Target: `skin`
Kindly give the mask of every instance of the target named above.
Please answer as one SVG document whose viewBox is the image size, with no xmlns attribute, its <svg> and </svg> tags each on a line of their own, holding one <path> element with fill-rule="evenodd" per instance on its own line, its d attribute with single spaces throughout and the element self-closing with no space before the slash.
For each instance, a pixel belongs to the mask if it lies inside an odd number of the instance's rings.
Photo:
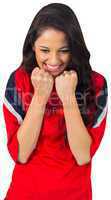
<svg viewBox="0 0 111 200">
<path fill-rule="evenodd" d="M 65 121 L 66 119 L 67 136 L 70 148 L 79 166 L 88 163 L 90 160 L 90 152 L 91 138 L 83 122 L 78 106 L 76 99 L 75 92 L 76 87 L 78 82 L 78 78 L 76 72 L 72 70 L 73 71 L 67 71 L 65 70 L 71 57 L 71 54 L 67 46 L 67 51 L 63 53 L 63 49 L 59 49 L 62 47 L 68 45 L 65 34 L 63 32 L 52 29 L 49 29 L 44 31 L 40 37 L 35 41 L 33 48 L 35 52 L 36 59 L 39 67 L 35 67 L 32 72 L 31 77 L 32 84 L 34 88 L 34 94 L 30 105 L 27 112 L 24 120 L 17 133 L 17 136 L 19 144 L 19 148 L 18 161 L 25 164 L 28 160 L 31 154 L 36 147 L 40 132 L 46 105 L 47 102 L 53 87 L 54 81 L 55 81 L 56 90 L 63 104 L 64 113 Z M 50 72 L 52 71 L 44 69 L 44 62 L 51 65 L 59 65 L 59 70 L 55 72 Z M 43 47 L 39 47 L 42 45 L 47 47 L 47 51 L 43 52 Z"/>
<path fill-rule="evenodd" d="M 33 48 L 35 55 L 39 68 L 40 69 L 36 68 L 34 69 L 33 74 L 35 73 L 36 79 L 39 74 L 40 74 L 41 71 L 41 79 L 44 77 L 47 81 L 51 79 L 52 76 L 53 80 L 53 83 L 55 80 L 56 85 L 56 89 L 59 96 L 62 101 L 64 101 L 66 97 L 66 91 L 67 91 L 69 95 L 73 94 L 76 88 L 77 84 L 78 81 L 76 72 L 74 70 L 68 71 L 65 70 L 67 66 L 70 61 L 71 57 L 71 53 L 65 33 L 61 31 L 53 29 L 54 28 L 49 28 L 48 30 L 47 28 L 35 42 Z M 44 67 L 44 63 L 52 66 L 57 65 L 59 66 L 59 70 L 55 71 L 57 72 L 52 72 Z M 46 88 L 44 88 L 44 92 L 41 92 L 42 94 L 45 93 Z M 45 82 L 45 86 L 42 87 L 47 87 Z M 35 87 L 34 87 L 36 92 L 36 85 Z M 37 80 L 37 85 L 39 84 Z M 33 82 L 33 86 L 34 85 L 34 81 L 31 82 Z"/>
<path fill-rule="evenodd" d="M 75 92 L 77 86 L 78 80 L 77 74 L 74 70 L 68 71 L 65 70 L 71 58 L 71 53 L 69 49 L 68 43 L 66 39 L 66 35 L 62 31 L 56 30 L 52 28 L 50 28 L 46 30 L 37 39 L 34 44 L 33 49 L 35 52 L 36 59 L 39 67 L 35 67 L 33 71 L 32 70 L 31 80 L 34 87 L 35 95 L 37 97 L 37 101 L 40 100 L 39 102 L 43 104 L 45 106 L 50 95 L 54 82 L 55 81 L 56 90 L 63 104 L 64 114 L 66 122 L 67 133 L 69 142 L 70 148 L 76 160 L 79 165 L 87 164 L 90 160 L 91 159 L 90 154 L 90 149 L 92 142 L 92 141 L 91 137 L 86 128 L 82 119 L 80 111 L 77 102 Z M 59 66 L 59 70 L 55 72 L 51 72 L 48 68 L 48 70 L 45 69 L 44 63 L 48 64 L 52 66 L 57 65 Z M 67 49 L 67 51 L 65 52 L 62 51 Z M 66 46 L 64 49 L 61 47 Z"/>
<path fill-rule="evenodd" d="M 65 33 L 60 31 L 56 30 L 49 28 L 51 29 L 46 29 L 42 34 L 35 42 L 33 49 L 35 52 L 36 59 L 38 64 L 41 70 L 42 69 L 44 68 L 43 63 L 45 63 L 51 65 L 51 66 L 56 65 L 61 65 L 58 72 L 53 72 L 47 71 L 54 77 L 55 77 L 61 74 L 66 69 L 67 65 L 71 58 L 71 54 L 68 43 L 66 39 L 66 37 Z M 67 48 L 62 48 L 62 47 L 66 47 Z M 44 47 L 41 47 L 42 46 Z"/>
</svg>

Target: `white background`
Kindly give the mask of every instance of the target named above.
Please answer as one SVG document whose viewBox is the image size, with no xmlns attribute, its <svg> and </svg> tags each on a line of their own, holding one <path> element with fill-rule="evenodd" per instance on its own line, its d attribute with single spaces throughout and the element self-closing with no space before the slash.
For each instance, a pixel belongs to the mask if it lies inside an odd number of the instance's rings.
<svg viewBox="0 0 111 200">
<path fill-rule="evenodd" d="M 31 23 L 34 17 L 41 7 L 45 6 L 47 3 L 51 3 L 58 2 L 65 3 L 71 7 L 74 11 L 80 23 L 85 40 L 88 48 L 91 54 L 90 63 L 93 69 L 99 72 L 104 75 L 107 80 L 109 93 L 109 100 L 111 99 L 111 38 L 111 21 L 110 23 L 111 15 L 111 11 L 110 0 L 95 0 L 91 1 L 87 0 L 75 0 L 69 2 L 68 0 L 50 1 L 40 0 L 8 1 L 5 0 L 0 2 L 0 96 L 0 117 L 1 121 L 0 132 L 0 200 L 3 200 L 8 189 L 11 179 L 14 163 L 11 158 L 7 150 L 6 143 L 7 141 L 5 128 L 4 121 L 2 113 L 2 106 L 4 91 L 6 84 L 8 78 L 11 72 L 17 68 L 21 62 L 22 58 L 22 49 L 25 38 Z M 111 106 L 111 102 L 109 101 L 109 111 L 108 115 L 106 128 L 104 136 L 100 146 L 93 159 L 92 166 L 92 182 L 93 200 L 103 200 L 111 198 L 111 191 L 110 187 L 111 183 L 111 133 L 111 126 L 109 122 L 111 118 L 111 114 L 110 110 Z"/>
</svg>

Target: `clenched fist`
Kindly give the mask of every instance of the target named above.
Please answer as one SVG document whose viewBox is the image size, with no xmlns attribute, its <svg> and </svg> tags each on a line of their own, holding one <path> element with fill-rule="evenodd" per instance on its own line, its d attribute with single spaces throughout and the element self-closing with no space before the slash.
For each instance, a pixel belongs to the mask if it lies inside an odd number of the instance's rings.
<svg viewBox="0 0 111 200">
<path fill-rule="evenodd" d="M 70 98 L 74 95 L 77 85 L 78 81 L 78 77 L 76 71 L 72 70 L 68 71 L 65 71 L 59 76 L 55 79 L 56 87 L 56 88 L 58 95 L 60 98 L 62 102 L 69 101 L 70 101 Z"/>
<path fill-rule="evenodd" d="M 38 67 L 35 67 L 32 72 L 31 77 L 31 81 L 34 88 L 34 92 L 37 96 L 40 103 L 44 103 L 46 104 L 47 102 L 53 87 L 54 80 L 51 74 L 50 74 L 43 69 L 39 69 Z"/>
</svg>

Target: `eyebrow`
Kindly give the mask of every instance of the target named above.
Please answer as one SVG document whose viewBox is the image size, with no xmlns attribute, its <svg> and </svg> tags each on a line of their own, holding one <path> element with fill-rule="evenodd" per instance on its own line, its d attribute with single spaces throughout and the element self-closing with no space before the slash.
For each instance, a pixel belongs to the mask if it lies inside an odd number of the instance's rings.
<svg viewBox="0 0 111 200">
<path fill-rule="evenodd" d="M 60 48 L 59 49 L 69 48 L 69 46 L 64 46 Z M 40 47 L 47 48 L 48 50 L 48 47 L 40 45 Z"/>
</svg>

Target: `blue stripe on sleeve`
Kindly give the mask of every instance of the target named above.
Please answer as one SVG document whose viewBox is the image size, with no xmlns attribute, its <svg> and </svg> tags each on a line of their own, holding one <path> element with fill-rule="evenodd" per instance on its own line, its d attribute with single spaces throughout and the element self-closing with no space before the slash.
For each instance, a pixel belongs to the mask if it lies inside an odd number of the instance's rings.
<svg viewBox="0 0 111 200">
<path fill-rule="evenodd" d="M 15 72 L 16 71 L 12 72 L 9 78 L 7 83 L 5 92 L 4 103 L 7 108 L 17 119 L 20 124 L 24 118 L 25 114 L 24 110 L 23 112 L 23 107 L 22 102 L 17 92 L 15 81 L 15 77 L 14 76 Z"/>
</svg>

